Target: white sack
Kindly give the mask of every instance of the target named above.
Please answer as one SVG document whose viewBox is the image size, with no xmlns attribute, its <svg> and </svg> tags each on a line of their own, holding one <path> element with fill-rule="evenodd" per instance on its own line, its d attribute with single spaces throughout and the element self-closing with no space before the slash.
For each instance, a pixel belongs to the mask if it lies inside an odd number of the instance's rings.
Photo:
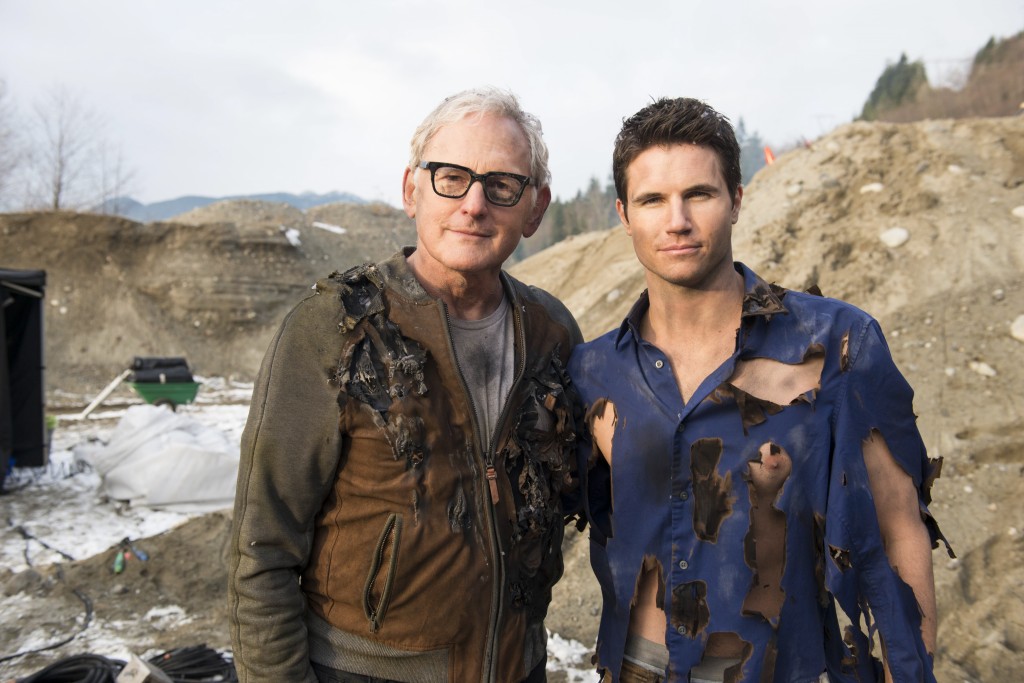
<svg viewBox="0 0 1024 683">
<path fill-rule="evenodd" d="M 239 446 L 220 430 L 202 424 L 185 414 L 178 414 L 166 407 L 144 404 L 130 407 L 115 428 L 106 446 L 79 446 L 74 449 L 75 459 L 84 461 L 93 467 L 101 477 L 101 492 L 115 500 L 127 500 L 133 505 L 202 512 L 230 507 L 233 502 L 239 457 Z"/>
</svg>

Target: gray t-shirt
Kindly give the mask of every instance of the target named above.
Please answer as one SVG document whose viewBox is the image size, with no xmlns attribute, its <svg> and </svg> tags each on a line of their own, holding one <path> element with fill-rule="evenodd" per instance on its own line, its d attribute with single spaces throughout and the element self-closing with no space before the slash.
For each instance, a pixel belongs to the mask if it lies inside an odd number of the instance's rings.
<svg viewBox="0 0 1024 683">
<path fill-rule="evenodd" d="M 482 431 L 484 442 L 483 446 L 486 450 L 492 441 L 500 414 L 511 388 L 514 377 L 514 341 L 513 318 L 507 297 L 503 297 L 501 304 L 493 313 L 479 320 L 450 319 L 455 353 L 475 405 L 477 419 Z"/>
</svg>

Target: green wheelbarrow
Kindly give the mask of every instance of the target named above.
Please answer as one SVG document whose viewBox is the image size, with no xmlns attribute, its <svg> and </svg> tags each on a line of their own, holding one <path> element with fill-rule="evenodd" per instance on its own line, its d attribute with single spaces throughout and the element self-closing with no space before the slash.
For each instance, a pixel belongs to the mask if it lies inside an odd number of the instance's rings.
<svg viewBox="0 0 1024 683">
<path fill-rule="evenodd" d="M 200 384 L 194 380 L 185 358 L 179 357 L 134 357 L 128 377 L 129 387 L 146 402 L 158 406 L 165 405 L 174 410 L 180 405 L 190 403 L 194 400 Z"/>
<path fill-rule="evenodd" d="M 84 419 L 108 397 L 121 382 L 127 380 L 130 389 L 148 403 L 159 406 L 166 405 L 174 411 L 178 405 L 190 403 L 195 399 L 200 383 L 195 382 L 185 358 L 177 357 L 135 357 L 130 367 L 125 370 L 101 391 L 99 395 L 79 414 L 67 416 L 71 419 Z"/>
<path fill-rule="evenodd" d="M 129 387 L 144 400 L 148 403 L 158 406 L 165 405 L 174 410 L 180 405 L 190 403 L 195 399 L 200 384 L 194 381 L 186 382 L 129 382 Z"/>
</svg>

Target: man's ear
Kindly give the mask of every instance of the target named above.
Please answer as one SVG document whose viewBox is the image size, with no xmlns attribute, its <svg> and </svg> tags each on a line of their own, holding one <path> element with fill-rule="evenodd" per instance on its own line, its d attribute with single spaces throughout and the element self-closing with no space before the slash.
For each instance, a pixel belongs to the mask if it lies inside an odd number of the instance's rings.
<svg viewBox="0 0 1024 683">
<path fill-rule="evenodd" d="M 539 228 L 545 212 L 549 205 L 551 200 L 551 196 L 550 187 L 546 186 L 538 190 L 536 200 L 529 220 L 523 230 L 523 238 L 531 237 Z"/>
<path fill-rule="evenodd" d="M 740 212 L 743 195 L 743 185 L 738 185 L 736 190 L 731 213 L 732 223 L 735 224 L 738 220 Z"/>
<path fill-rule="evenodd" d="M 625 227 L 627 235 L 631 236 L 632 234 L 628 219 L 626 207 L 624 203 L 618 198 L 616 200 L 616 211 L 623 226 Z"/>
<path fill-rule="evenodd" d="M 403 175 L 402 186 L 402 196 L 403 206 L 406 213 L 410 218 L 415 218 L 415 192 L 416 188 L 415 175 L 415 169 L 406 167 Z"/>
</svg>

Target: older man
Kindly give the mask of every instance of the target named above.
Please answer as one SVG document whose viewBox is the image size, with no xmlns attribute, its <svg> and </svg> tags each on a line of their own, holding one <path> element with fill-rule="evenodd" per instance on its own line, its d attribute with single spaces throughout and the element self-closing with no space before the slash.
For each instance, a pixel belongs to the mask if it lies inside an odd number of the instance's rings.
<svg viewBox="0 0 1024 683">
<path fill-rule="evenodd" d="M 267 353 L 258 378 L 243 439 L 231 549 L 229 598 L 235 661 L 241 681 L 542 681 L 546 658 L 545 616 L 552 586 L 561 574 L 562 517 L 559 500 L 569 482 L 574 421 L 564 365 L 581 334 L 570 314 L 557 300 L 508 276 L 501 268 L 520 240 L 536 232 L 550 199 L 547 151 L 538 120 L 521 109 L 514 95 L 493 88 L 465 91 L 443 101 L 416 130 L 403 180 L 403 205 L 417 227 L 417 244 L 386 260 L 329 276 L 287 316 Z"/>
</svg>

